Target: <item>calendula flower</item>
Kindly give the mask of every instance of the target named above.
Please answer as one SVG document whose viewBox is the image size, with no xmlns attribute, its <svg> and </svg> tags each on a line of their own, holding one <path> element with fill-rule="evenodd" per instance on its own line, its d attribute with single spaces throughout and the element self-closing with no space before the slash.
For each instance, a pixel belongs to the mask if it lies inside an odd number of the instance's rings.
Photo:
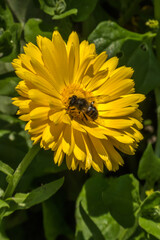
<svg viewBox="0 0 160 240">
<path fill-rule="evenodd" d="M 138 103 L 144 100 L 144 95 L 140 94 L 135 94 L 134 82 L 131 78 L 134 69 L 124 66 L 116 69 L 118 62 L 118 58 L 114 57 L 106 61 L 107 57 L 106 51 L 97 56 L 94 44 L 90 44 L 86 41 L 79 42 L 76 32 L 71 33 L 66 44 L 58 31 L 53 31 L 52 41 L 42 36 L 37 37 L 37 46 L 30 43 L 24 47 L 24 54 L 20 54 L 18 58 L 14 60 L 12 64 L 18 77 L 23 80 L 17 85 L 16 89 L 20 96 L 13 98 L 15 105 L 19 107 L 17 114 L 20 115 L 20 119 L 27 122 L 25 129 L 29 132 L 34 143 L 40 142 L 40 146 L 45 149 L 50 149 L 54 151 L 54 162 L 60 165 L 66 155 L 66 163 L 69 169 L 75 170 L 77 167 L 86 171 L 92 167 L 97 171 L 103 171 L 104 164 L 110 170 L 116 171 L 124 162 L 118 150 L 130 155 L 134 154 L 139 141 L 143 138 L 139 131 L 142 127 L 141 118 L 142 113 L 138 108 Z"/>
</svg>

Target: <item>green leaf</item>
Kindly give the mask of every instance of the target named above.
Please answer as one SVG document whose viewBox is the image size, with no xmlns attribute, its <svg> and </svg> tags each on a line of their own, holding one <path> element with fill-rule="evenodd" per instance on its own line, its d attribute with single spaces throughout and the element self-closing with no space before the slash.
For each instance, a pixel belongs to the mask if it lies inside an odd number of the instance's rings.
<svg viewBox="0 0 160 240">
<path fill-rule="evenodd" d="M 160 180 L 160 159 L 155 155 L 151 144 L 148 144 L 148 145 L 140 161 L 138 171 L 138 176 L 141 180 L 145 180 L 151 183 L 155 183 L 159 178 Z"/>
<path fill-rule="evenodd" d="M 66 164 L 63 164 L 60 166 L 55 165 L 51 159 L 53 158 L 53 152 L 51 151 L 46 151 L 42 149 L 40 151 L 32 163 L 27 170 L 20 182 L 18 187 L 18 191 L 27 191 L 31 186 L 31 185 L 35 178 L 39 178 L 43 176 L 57 174 L 55 173 L 61 172 L 66 170 Z M 38 168 L 36 167 L 39 166 Z M 27 135 L 28 137 L 28 134 Z"/>
<path fill-rule="evenodd" d="M 0 47 L 1 57 L 4 56 L 8 55 L 12 50 L 12 40 L 11 42 L 12 38 L 12 33 L 11 35 L 10 31 L 6 30 L 8 31 L 0 31 Z"/>
<path fill-rule="evenodd" d="M 8 115 L 4 114 L 0 114 L 0 120 L 2 120 L 8 123 L 13 124 L 18 123 L 23 124 L 23 122 L 19 119 L 18 119 L 15 117 Z"/>
<path fill-rule="evenodd" d="M 136 225 L 131 227 L 132 228 L 125 229 L 115 220 L 105 206 L 102 197 L 103 192 L 105 192 L 105 189 L 109 187 L 110 181 L 112 182 L 112 180 L 103 178 L 99 176 L 100 177 L 94 177 L 88 180 L 83 187 L 81 192 L 77 200 L 76 207 L 76 240 L 83 240 L 98 239 L 121 240 L 125 240 L 130 239 L 130 237 L 135 230 Z"/>
<path fill-rule="evenodd" d="M 6 174 L 7 175 L 12 176 L 12 175 L 14 171 L 10 166 L 1 161 L 0 162 L 0 171 Z"/>
<path fill-rule="evenodd" d="M 147 94 L 147 93 L 155 88 L 155 87 L 160 86 L 159 76 L 160 74 L 160 69 L 159 64 L 152 50 L 151 42 L 153 37 L 155 37 L 155 34 L 149 32 L 144 34 L 135 33 L 127 30 L 121 27 L 114 22 L 110 21 L 106 21 L 100 23 L 96 28 L 89 36 L 89 41 L 95 43 L 98 54 L 103 51 L 106 51 L 110 58 L 116 55 L 121 55 L 120 60 L 120 65 L 125 65 L 134 68 L 134 73 L 133 77 L 135 81 L 137 91 Z"/>
<path fill-rule="evenodd" d="M 31 193 L 16 193 L 14 197 L 6 200 L 12 200 L 16 203 L 21 207 L 23 207 L 21 208 L 25 207 L 25 203 L 24 202 L 29 195 Z"/>
<path fill-rule="evenodd" d="M 12 67 L 11 63 L 4 62 L 0 62 L 0 76 L 3 74 L 5 74 L 13 71 L 13 67 Z"/>
<path fill-rule="evenodd" d="M 129 175 L 124 175 L 116 179 L 113 179 L 110 184 L 104 192 L 103 194 L 103 198 L 105 206 L 108 208 L 113 218 L 121 225 L 125 228 L 127 228 L 131 227 L 135 224 L 136 220 L 137 211 L 138 211 L 140 205 L 139 188 L 139 184 L 137 180 L 131 174 Z"/>
<path fill-rule="evenodd" d="M 160 86 L 159 76 L 160 74 L 160 66 L 153 52 L 151 43 L 150 43 L 143 41 L 139 41 L 127 40 L 123 45 L 121 49 L 122 55 L 120 59 L 120 65 L 124 65 L 132 67 L 134 69 L 134 73 L 133 77 L 135 81 L 137 91 L 146 94 L 157 87 L 158 86 Z"/>
<path fill-rule="evenodd" d="M 35 44 L 36 44 L 36 36 L 40 35 L 47 38 L 51 39 L 52 37 L 53 30 L 58 30 L 61 34 L 64 39 L 67 39 L 72 30 L 72 25 L 71 21 L 67 18 L 68 19 L 61 19 L 63 20 L 52 22 L 54 21 L 47 22 L 49 21 L 44 21 L 40 19 L 30 19 L 25 25 L 24 33 L 25 39 L 27 42 L 31 42 Z"/>
<path fill-rule="evenodd" d="M 13 105 L 12 106 L 12 101 L 10 97 L 6 96 L 0 96 L 0 103 L 1 101 L 0 108 L 0 112 L 4 113 L 5 114 L 15 114 L 17 108 Z"/>
<path fill-rule="evenodd" d="M 6 4 L 5 1 L 2 0 L 0 6 L 0 27 L 1 27 L 6 30 L 7 29 L 14 23 L 12 14 L 10 10 Z"/>
<path fill-rule="evenodd" d="M 133 235 L 131 239 L 128 240 L 157 240 L 157 238 L 156 238 L 152 235 L 149 234 L 141 228 L 139 227 L 141 226 L 139 226 L 136 231 Z"/>
<path fill-rule="evenodd" d="M 64 12 L 66 8 L 66 2 L 63 0 L 39 0 L 41 8 L 44 12 L 52 16 L 56 15 L 54 14 L 57 13 L 58 15 Z"/>
<path fill-rule="evenodd" d="M 10 130 L 0 130 L 0 137 L 4 137 L 3 136 L 10 133 Z"/>
<path fill-rule="evenodd" d="M 138 41 L 142 41 L 145 39 L 150 38 L 148 39 L 153 38 L 154 34 L 150 33 L 140 34 L 129 31 L 121 27 L 116 23 L 111 21 L 104 21 L 99 24 L 89 36 L 88 39 L 89 41 L 95 43 L 97 52 L 100 53 L 103 51 L 106 51 L 110 58 L 111 57 L 115 56 L 118 53 L 120 52 L 121 48 L 125 41 L 129 40 L 129 39 Z"/>
<path fill-rule="evenodd" d="M 3 208 L 9 208 L 8 202 L 7 204 L 4 200 L 0 199 L 0 209 Z"/>
<path fill-rule="evenodd" d="M 52 26 L 46 22 L 45 22 L 40 19 L 29 19 L 27 23 L 25 25 L 24 31 L 24 35 L 26 42 L 31 42 L 35 44 L 36 42 L 36 36 L 40 35 L 44 37 L 50 38 L 50 40 L 52 35 L 53 29 L 53 24 Z"/>
<path fill-rule="evenodd" d="M 62 178 L 57 180 L 56 180 L 47 184 L 43 185 L 42 186 L 35 189 L 31 192 L 26 194 L 19 193 L 14 196 L 14 197 L 6 199 L 9 201 L 13 201 L 18 205 L 14 206 L 13 204 L 13 210 L 12 208 L 9 210 L 14 211 L 18 209 L 27 209 L 35 205 L 43 202 L 49 198 L 58 191 L 61 186 L 63 185 L 64 179 Z"/>
<path fill-rule="evenodd" d="M 102 193 L 105 189 L 106 185 L 108 185 L 107 180 L 101 177 L 95 177 L 88 180 L 83 187 L 81 192 L 77 200 L 76 207 L 76 240 L 80 240 L 83 239 L 88 240 L 93 238 L 94 240 L 95 235 L 99 237 L 104 240 L 104 236 L 110 240 L 115 239 L 119 232 L 120 227 L 106 210 L 102 200 Z"/>
<path fill-rule="evenodd" d="M 42 206 L 43 206 L 43 220 L 45 236 L 46 240 L 56 240 L 58 236 L 62 234 L 69 237 L 72 234 L 70 229 L 65 218 L 65 210 L 66 212 L 65 205 L 63 199 L 52 198 L 44 202 Z M 61 196 L 59 197 L 61 198 Z"/>
<path fill-rule="evenodd" d="M 3 196 L 4 192 L 4 191 L 1 187 L 0 189 L 0 198 Z"/>
<path fill-rule="evenodd" d="M 57 20 L 62 19 L 69 16 L 74 14 L 75 16 L 77 13 L 77 9 L 72 9 L 70 10 L 69 10 L 59 15 L 54 15 L 52 18 L 52 19 Z"/>
<path fill-rule="evenodd" d="M 8 49 L 6 54 L 6 52 L 2 52 L 3 54 L 1 58 L 0 59 L 2 61 L 8 62 L 12 61 L 15 57 L 17 57 L 18 54 L 20 50 L 20 39 L 22 31 L 22 27 L 21 24 L 17 23 L 15 23 L 6 31 L 9 31 L 10 36 L 11 35 L 9 51 L 8 53 Z"/>
<path fill-rule="evenodd" d="M 158 239 L 160 239 L 160 192 L 154 192 L 154 193 L 150 195 L 150 196 L 146 198 L 142 204 L 141 209 L 141 213 L 140 211 L 141 216 L 139 218 L 139 225 L 146 231 L 154 236 Z"/>
<path fill-rule="evenodd" d="M 18 77 L 15 76 L 15 74 L 10 73 L 12 74 L 5 74 L 0 76 L 0 95 L 9 96 L 13 96 L 15 93 L 15 88 L 19 81 Z"/>
<path fill-rule="evenodd" d="M 35 1 L 31 0 L 21 0 L 21 4 L 20 5 L 19 0 L 7 0 L 7 2 L 9 6 L 20 23 L 21 22 L 23 24 L 30 18 L 34 16 L 34 18 L 35 16 L 36 18 L 39 13 L 39 9 L 37 5 L 35 5 Z"/>
<path fill-rule="evenodd" d="M 93 11 L 95 8 L 98 1 L 99 0 L 83 0 L 79 1 L 75 0 L 71 0 L 69 5 L 68 8 L 73 9 L 73 8 L 78 10 L 78 11 L 77 15 L 72 17 L 74 21 L 81 22 L 86 20 Z"/>
</svg>

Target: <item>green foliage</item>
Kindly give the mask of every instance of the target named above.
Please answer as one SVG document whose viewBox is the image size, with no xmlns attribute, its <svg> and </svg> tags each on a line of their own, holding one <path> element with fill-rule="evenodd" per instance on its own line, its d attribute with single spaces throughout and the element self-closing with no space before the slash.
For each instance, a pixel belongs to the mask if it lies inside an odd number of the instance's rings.
<svg viewBox="0 0 160 240">
<path fill-rule="evenodd" d="M 99 53 L 103 51 L 107 51 L 107 54 L 111 57 L 115 56 L 121 49 L 121 48 L 125 41 L 130 40 L 142 41 L 146 38 L 154 37 L 150 33 L 140 34 L 129 31 L 121 27 L 116 23 L 111 21 L 104 21 L 106 22 L 101 22 L 89 36 L 88 39 L 91 42 L 95 43 L 98 54 Z"/>
<path fill-rule="evenodd" d="M 75 8 L 73 8 L 67 11 L 65 11 L 67 6 L 66 2 L 63 0 L 53 0 L 49 1 L 45 0 L 39 0 L 41 8 L 44 12 L 54 17 L 51 18 L 54 19 L 58 19 L 56 20 L 61 19 L 67 17 L 73 14 L 77 14 L 77 9 Z"/>
<path fill-rule="evenodd" d="M 61 235 L 62 233 L 67 236 L 70 237 L 71 237 L 73 233 L 72 233 L 70 228 L 65 219 L 65 206 L 63 206 L 63 202 L 62 199 L 56 199 L 52 198 L 43 203 L 43 218 L 44 226 L 45 236 L 47 240 L 53 240 L 57 238 L 57 236 Z"/>
<path fill-rule="evenodd" d="M 159 0 L 149 1 L 136 0 L 132 1 L 126 0 L 115 1 L 109 0 L 20 0 L 1 0 L 0 5 L 0 184 L 0 240 L 20 240 L 24 239 L 57 240 L 153 240 L 160 239 L 160 157 L 159 153 L 160 133 L 160 46 L 160 28 L 150 28 L 145 22 L 156 20 L 160 21 L 160 7 Z M 146 125 L 143 131 L 144 140 L 134 157 L 125 157 L 125 167 L 120 169 L 118 173 L 109 173 L 99 174 L 91 171 L 87 174 L 80 172 L 70 173 L 64 163 L 59 167 L 52 162 L 53 152 L 33 147 L 29 135 L 24 131 L 25 123 L 18 119 L 16 115 L 17 108 L 13 106 L 11 98 L 17 96 L 15 87 L 19 81 L 14 72 L 11 63 L 13 59 L 23 52 L 23 46 L 29 42 L 36 44 L 36 36 L 41 35 L 51 39 L 53 30 L 58 30 L 66 41 L 71 31 L 77 31 L 79 36 L 80 40 L 86 39 L 90 42 L 95 43 L 97 54 L 106 51 L 109 58 L 113 56 L 119 56 L 119 66 L 125 65 L 133 68 L 136 91 L 147 94 L 145 102 L 141 107 Z M 157 139 L 155 137 L 158 130 Z"/>
<path fill-rule="evenodd" d="M 147 198 L 145 199 L 141 207 L 141 215 L 139 218 L 139 225 L 147 232 L 151 234 L 157 238 L 158 239 L 160 239 L 160 192 L 155 192 Z"/>
<path fill-rule="evenodd" d="M 71 6 L 76 9 L 78 10 L 78 12 L 76 16 L 73 16 L 73 20 L 79 22 L 85 21 L 93 11 L 95 8 L 98 1 L 99 0 L 80 0 L 82 1 L 71 0 L 70 2 L 70 6 Z"/>
<path fill-rule="evenodd" d="M 134 233 L 138 226 L 138 221 L 140 221 L 139 214 L 141 210 L 141 203 L 139 195 L 139 185 L 137 180 L 131 175 L 122 175 L 124 176 L 114 179 L 105 179 L 101 177 L 94 177 L 88 180 L 83 187 L 81 192 L 78 198 L 76 206 L 76 239 L 80 240 L 85 239 L 106 239 L 121 240 L 134 239 Z"/>
<path fill-rule="evenodd" d="M 108 22 L 103 22 L 98 25 L 94 31 L 90 34 L 88 38 L 90 42 L 94 42 L 96 46 L 98 52 L 107 51 L 109 57 L 113 57 L 113 56 L 121 54 L 122 56 L 120 59 L 120 65 L 126 65 L 132 67 L 136 70 L 134 76 L 137 91 L 142 92 L 146 94 L 152 90 L 156 87 L 160 85 L 159 77 L 160 71 L 158 62 L 153 53 L 151 44 L 150 43 L 155 34 L 150 32 L 143 34 L 138 34 L 127 30 L 121 27 L 117 23 L 110 21 L 106 21 Z M 151 80 L 152 77 L 152 82 Z"/>
<path fill-rule="evenodd" d="M 111 214 L 117 222 L 125 228 L 127 228 L 132 227 L 135 223 L 137 212 L 139 208 L 140 204 L 139 189 L 139 184 L 137 180 L 131 175 L 125 175 L 123 176 L 122 176 L 117 179 L 113 179 L 110 184 L 108 188 L 104 191 L 103 197 L 105 205 L 109 210 Z"/>
<path fill-rule="evenodd" d="M 64 179 L 62 178 L 58 180 L 56 180 L 47 184 L 42 185 L 42 186 L 35 189 L 29 193 L 19 193 L 15 194 L 15 196 L 11 198 L 8 198 L 5 200 L 11 204 L 9 211 L 13 211 L 21 209 L 27 209 L 35 205 L 45 201 L 58 191 L 58 189 L 62 186 Z M 13 204 L 12 202 L 13 200 Z"/>
<path fill-rule="evenodd" d="M 140 179 L 145 180 L 149 182 L 154 183 L 158 180 L 160 179 L 160 160 L 155 154 L 152 148 L 152 146 L 153 145 L 149 144 L 144 153 L 139 164 L 138 175 Z"/>
<path fill-rule="evenodd" d="M 12 176 L 12 175 L 14 171 L 11 167 L 1 161 L 0 162 L 0 171 L 8 175 L 8 176 Z"/>
</svg>

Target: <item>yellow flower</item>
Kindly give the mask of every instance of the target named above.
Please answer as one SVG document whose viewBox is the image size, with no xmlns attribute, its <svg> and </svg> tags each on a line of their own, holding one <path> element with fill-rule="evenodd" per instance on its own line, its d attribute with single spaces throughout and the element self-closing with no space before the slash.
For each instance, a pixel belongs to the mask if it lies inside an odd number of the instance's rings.
<svg viewBox="0 0 160 240">
<path fill-rule="evenodd" d="M 144 95 L 134 93 L 134 82 L 131 78 L 134 69 L 124 66 L 116 69 L 118 62 L 118 58 L 114 57 L 106 61 L 107 56 L 105 51 L 98 55 L 96 53 L 94 44 L 90 44 L 86 41 L 79 42 L 76 32 L 72 32 L 69 37 L 67 44 L 64 41 L 58 31 L 54 31 L 53 36 L 51 41 L 45 37 L 37 36 L 37 43 L 38 47 L 30 43 L 24 48 L 24 54 L 20 54 L 18 58 L 14 60 L 12 64 L 18 77 L 22 79 L 17 86 L 15 90 L 22 96 L 13 98 L 13 104 L 19 107 L 17 114 L 21 115 L 20 119 L 28 122 L 25 128 L 29 133 L 34 143 L 40 142 L 40 146 L 45 149 L 50 149 L 54 151 L 54 162 L 60 166 L 66 154 L 66 163 L 69 169 L 75 170 L 77 167 L 86 171 L 92 167 L 97 171 L 103 171 L 104 164 L 111 171 L 116 171 L 123 162 L 118 150 L 130 155 L 134 154 L 139 141 L 143 138 L 139 130 L 142 128 L 141 119 L 142 112 L 138 109 L 138 103 L 144 100 Z"/>
<path fill-rule="evenodd" d="M 154 194 L 154 189 L 152 189 L 154 188 L 150 189 L 146 191 L 145 192 L 147 196 L 150 196 L 153 192 Z"/>
</svg>

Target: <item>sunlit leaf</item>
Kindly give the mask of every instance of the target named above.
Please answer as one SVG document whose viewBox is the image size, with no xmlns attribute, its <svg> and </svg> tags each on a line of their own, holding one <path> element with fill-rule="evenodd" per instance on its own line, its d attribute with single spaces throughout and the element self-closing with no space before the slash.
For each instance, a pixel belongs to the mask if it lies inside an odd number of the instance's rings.
<svg viewBox="0 0 160 240">
<path fill-rule="evenodd" d="M 129 31 L 121 27 L 116 23 L 111 21 L 104 21 L 99 24 L 89 36 L 88 39 L 91 42 L 95 43 L 97 52 L 99 53 L 103 51 L 106 51 L 109 56 L 110 57 L 115 56 L 119 51 L 120 53 L 121 48 L 123 45 L 125 41 L 129 40 L 129 39 L 138 41 L 142 41 L 147 38 L 152 38 L 154 35 L 150 33 L 143 34 L 139 34 L 134 32 Z"/>
</svg>

